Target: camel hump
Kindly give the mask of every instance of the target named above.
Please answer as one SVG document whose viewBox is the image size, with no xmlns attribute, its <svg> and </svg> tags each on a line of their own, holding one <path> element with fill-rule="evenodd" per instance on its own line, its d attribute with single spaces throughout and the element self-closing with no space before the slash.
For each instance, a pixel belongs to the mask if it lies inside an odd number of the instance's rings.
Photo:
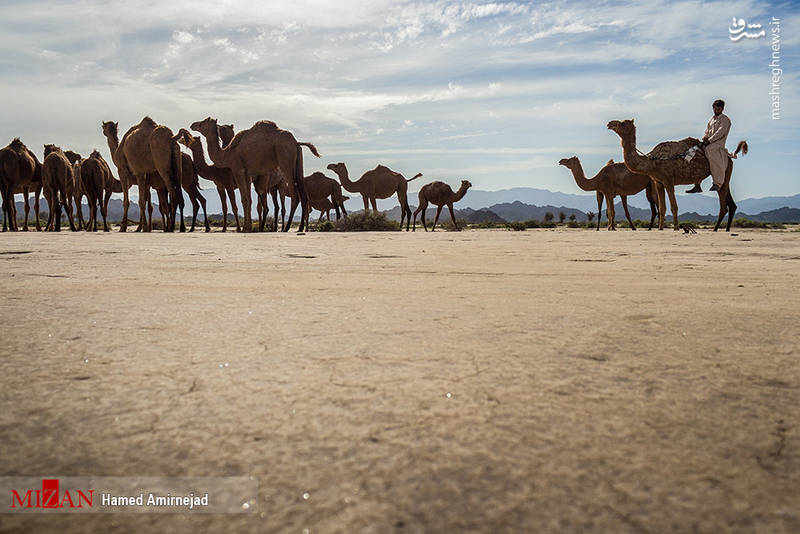
<svg viewBox="0 0 800 534">
<path fill-rule="evenodd" d="M 145 116 L 140 122 L 138 126 L 147 126 L 155 128 L 159 125 L 150 117 L 148 116 Z"/>
<path fill-rule="evenodd" d="M 668 159 L 684 153 L 691 148 L 700 144 L 699 139 L 688 137 L 679 141 L 667 141 L 660 143 L 653 148 L 646 156 L 657 159 Z"/>
<path fill-rule="evenodd" d="M 605 165 L 606 167 L 612 165 L 616 164 L 615 163 L 613 159 L 613 158 L 609 160 L 608 161 Z"/>
<path fill-rule="evenodd" d="M 280 129 L 275 122 L 268 120 L 260 120 L 255 123 L 251 129 L 267 129 L 273 131 L 281 130 Z"/>
<path fill-rule="evenodd" d="M 27 148 L 22 141 L 21 141 L 19 137 L 15 137 L 12 141 L 8 146 L 16 151 L 22 150 L 26 150 Z"/>
</svg>

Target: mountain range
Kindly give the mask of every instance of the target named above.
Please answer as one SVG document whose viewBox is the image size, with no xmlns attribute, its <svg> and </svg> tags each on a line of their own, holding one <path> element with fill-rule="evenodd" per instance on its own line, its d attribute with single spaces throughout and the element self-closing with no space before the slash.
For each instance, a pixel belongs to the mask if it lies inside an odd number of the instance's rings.
<svg viewBox="0 0 800 534">
<path fill-rule="evenodd" d="M 585 221 L 587 212 L 598 212 L 595 194 L 579 195 L 532 188 L 522 187 L 496 191 L 470 190 L 464 198 L 456 204 L 457 217 L 471 222 L 504 220 L 508 221 L 543 220 L 546 212 L 552 212 L 557 221 L 559 213 L 563 211 L 567 218 L 574 214 L 577 221 Z M 800 222 L 800 194 L 791 196 L 755 198 L 738 200 L 737 217 L 768 222 Z M 715 217 L 720 206 L 716 195 L 700 194 L 687 195 L 677 194 L 677 201 L 680 208 L 679 218 L 686 220 L 702 220 Z M 644 194 L 639 194 L 628 198 L 629 211 L 633 219 L 650 220 L 650 209 Z M 203 189 L 209 215 L 221 213 L 221 205 L 216 189 Z M 378 201 L 378 208 L 387 212 L 388 217 L 399 220 L 400 213 L 396 197 Z M 109 220 L 120 221 L 122 213 L 122 201 L 113 197 L 109 204 Z M 346 201 L 347 212 L 364 209 L 361 197 Z M 138 220 L 138 205 L 132 201 L 129 210 L 129 219 Z M 624 212 L 618 200 L 616 205 L 616 220 L 624 220 Z M 417 193 L 409 193 L 409 201 L 413 212 Z M 41 212 L 47 212 L 47 202 L 41 198 L 40 206 Z M 187 201 L 184 215 L 191 217 L 191 204 Z M 23 202 L 16 202 L 18 214 L 23 215 Z M 436 208 L 429 208 L 427 217 L 432 221 Z M 440 218 L 450 220 L 446 207 Z M 670 211 L 667 205 L 667 218 L 671 219 Z M 270 214 L 274 210 L 270 200 Z M 88 210 L 84 204 L 84 214 Z"/>
</svg>

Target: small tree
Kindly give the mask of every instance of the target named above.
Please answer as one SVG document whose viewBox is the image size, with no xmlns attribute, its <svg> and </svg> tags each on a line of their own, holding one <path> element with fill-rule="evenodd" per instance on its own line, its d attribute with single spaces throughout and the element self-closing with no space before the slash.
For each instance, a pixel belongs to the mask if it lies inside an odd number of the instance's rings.
<svg viewBox="0 0 800 534">
<path fill-rule="evenodd" d="M 548 211 L 549 212 L 546 212 L 544 217 L 546 222 L 551 222 L 554 218 L 554 217 L 553 213 Z"/>
<path fill-rule="evenodd" d="M 587 219 L 589 223 L 592 223 L 595 217 L 595 213 L 590 211 L 590 212 L 587 213 Z"/>
<path fill-rule="evenodd" d="M 575 214 L 570 214 L 569 218 L 570 222 L 574 222 L 576 219 L 576 218 Z"/>
<path fill-rule="evenodd" d="M 566 218 L 566 214 L 562 211 L 560 212 L 559 213 L 559 222 L 562 223 L 563 223 Z"/>
</svg>

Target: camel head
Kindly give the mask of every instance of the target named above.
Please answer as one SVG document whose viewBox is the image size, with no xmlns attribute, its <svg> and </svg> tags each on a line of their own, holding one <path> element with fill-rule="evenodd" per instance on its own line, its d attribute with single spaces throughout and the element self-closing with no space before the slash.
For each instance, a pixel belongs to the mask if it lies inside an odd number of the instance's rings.
<svg viewBox="0 0 800 534">
<path fill-rule="evenodd" d="M 342 162 L 338 162 L 340 163 L 332 163 L 328 165 L 327 164 L 327 169 L 331 170 L 337 174 L 337 176 L 342 176 L 343 173 L 347 173 L 346 167 L 344 163 Z"/>
<path fill-rule="evenodd" d="M 235 133 L 233 124 L 229 124 L 227 125 L 223 124 L 218 126 L 218 133 L 222 143 L 223 147 L 228 145 L 234 137 Z"/>
<path fill-rule="evenodd" d="M 182 128 L 179 132 L 180 136 L 177 141 L 182 144 L 188 148 L 190 148 L 196 143 L 200 142 L 200 136 L 192 136 L 188 130 Z"/>
<path fill-rule="evenodd" d="M 102 121 L 102 131 L 105 136 L 109 136 L 116 137 L 118 134 L 118 122 L 110 122 Z"/>
<path fill-rule="evenodd" d="M 621 121 L 615 120 L 611 121 L 607 124 L 607 128 L 615 132 L 622 137 L 636 134 L 635 133 L 635 128 L 633 119 L 629 119 Z"/>
<path fill-rule="evenodd" d="M 206 119 L 192 123 L 190 127 L 191 130 L 196 131 L 206 136 L 210 136 L 213 132 L 213 128 L 217 126 L 217 120 L 211 117 L 207 117 Z"/>
<path fill-rule="evenodd" d="M 53 144 L 45 144 L 44 147 L 44 155 L 45 157 L 52 152 L 59 151 L 61 151 L 60 147 L 57 146 Z"/>
<path fill-rule="evenodd" d="M 568 158 L 564 158 L 559 161 L 559 165 L 562 165 L 570 169 L 574 168 L 580 164 L 579 160 L 577 156 L 575 156 Z"/>
<path fill-rule="evenodd" d="M 473 185 L 467 180 L 462 180 L 461 183 L 461 189 L 465 190 L 465 191 L 469 189 Z"/>
<path fill-rule="evenodd" d="M 65 154 L 70 163 L 74 164 L 81 160 L 82 156 L 74 151 L 68 150 L 65 153 Z"/>
</svg>

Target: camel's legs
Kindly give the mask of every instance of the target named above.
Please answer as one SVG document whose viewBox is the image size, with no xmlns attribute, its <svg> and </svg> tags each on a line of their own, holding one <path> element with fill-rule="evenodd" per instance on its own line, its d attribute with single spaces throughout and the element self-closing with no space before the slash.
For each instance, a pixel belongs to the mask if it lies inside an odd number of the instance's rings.
<svg viewBox="0 0 800 534">
<path fill-rule="evenodd" d="M 452 203 L 448 203 L 449 212 L 450 212 L 451 219 L 455 227 L 456 231 L 460 231 L 460 228 L 459 228 L 454 215 L 453 205 Z"/>
<path fill-rule="evenodd" d="M 657 202 L 657 198 L 654 198 L 654 192 L 655 186 L 653 181 L 651 180 L 646 187 L 646 197 L 650 205 L 651 211 L 651 219 L 650 224 L 648 230 L 652 230 L 653 225 L 655 219 L 658 214 Z"/>
<path fill-rule="evenodd" d="M 274 218 L 272 226 L 272 231 L 277 233 L 278 223 L 278 215 L 280 207 L 279 203 L 278 194 L 278 188 L 274 187 L 271 192 L 273 202 L 274 212 Z M 281 227 L 283 224 L 282 220 Z"/>
<path fill-rule="evenodd" d="M 425 210 L 427 207 L 427 202 L 423 199 L 420 204 L 413 214 L 413 226 L 412 231 L 416 231 L 415 230 L 417 215 L 422 211 L 422 215 L 421 219 L 426 232 L 427 230 L 425 223 Z"/>
<path fill-rule="evenodd" d="M 84 230 L 86 225 L 88 221 L 84 221 L 82 209 L 82 199 L 85 194 L 81 191 L 76 191 L 73 196 L 75 201 L 76 209 L 76 216 L 80 230 Z M 89 198 L 89 194 L 87 193 L 86 195 L 88 203 Z"/>
<path fill-rule="evenodd" d="M 440 216 L 441 211 L 443 207 L 443 205 L 437 205 L 437 210 L 431 232 L 435 231 L 435 227 L 437 223 Z"/>
<path fill-rule="evenodd" d="M 717 231 L 725 214 L 728 213 L 728 219 L 726 229 L 726 231 L 730 231 L 731 224 L 737 207 L 732 197 L 730 190 L 730 178 L 732 174 L 733 165 L 731 160 L 729 160 L 723 185 L 718 192 L 720 204 L 720 210 L 718 219 L 713 231 Z"/>
<path fill-rule="evenodd" d="M 658 200 L 659 224 L 659 230 L 663 230 L 665 223 L 666 202 L 665 193 L 665 188 L 663 184 L 657 181 L 656 186 L 656 192 Z"/>
<path fill-rule="evenodd" d="M 34 192 L 34 211 L 36 218 L 36 227 L 37 231 L 42 231 L 39 219 L 40 215 L 39 199 L 41 192 L 41 188 L 37 188 Z"/>
<path fill-rule="evenodd" d="M 603 194 L 602 193 L 598 191 L 596 194 L 597 202 L 598 206 L 597 219 L 597 231 L 599 231 L 601 223 L 602 215 Z"/>
<path fill-rule="evenodd" d="M 72 202 L 70 197 L 66 191 L 66 185 L 65 188 L 62 192 L 61 196 L 62 204 L 66 212 L 69 223 L 70 229 L 72 232 L 77 231 L 74 222 L 72 210 Z"/>
<path fill-rule="evenodd" d="M 227 228 L 227 201 L 224 189 L 222 186 L 217 185 L 217 191 L 220 198 L 223 214 L 223 232 L 226 232 Z"/>
<path fill-rule="evenodd" d="M 231 187 L 227 191 L 231 204 L 231 206 L 236 224 L 237 232 L 241 232 L 240 218 L 239 220 L 238 209 L 235 193 L 235 188 Z"/>
<path fill-rule="evenodd" d="M 191 232 L 195 231 L 197 215 L 199 210 L 199 203 L 196 197 L 192 194 L 190 196 L 190 200 L 192 207 L 193 212 L 191 225 L 188 231 Z"/>
<path fill-rule="evenodd" d="M 30 208 L 29 203 L 29 198 L 28 196 L 29 190 L 26 186 L 23 191 L 24 215 L 23 231 L 28 231 L 28 221 Z"/>
<path fill-rule="evenodd" d="M 251 213 L 252 207 L 252 199 L 250 187 L 250 181 L 245 168 L 238 171 L 237 181 L 239 190 L 241 195 L 241 199 L 244 212 L 243 215 L 243 232 L 248 233 L 252 232 L 252 217 Z"/>
<path fill-rule="evenodd" d="M 608 230 L 615 231 L 616 229 L 614 198 L 610 193 L 604 193 L 607 206 L 606 205 L 608 224 Z"/>
<path fill-rule="evenodd" d="M 112 192 L 109 186 L 105 191 L 101 212 L 103 217 L 104 228 L 103 232 L 108 232 L 109 230 L 107 221 L 108 209 L 108 203 L 111 197 Z"/>
<path fill-rule="evenodd" d="M 678 213 L 678 209 L 677 202 L 675 197 L 674 186 L 667 187 L 667 192 L 669 196 L 671 212 L 672 212 L 674 225 L 674 230 L 679 230 Z"/>
<path fill-rule="evenodd" d="M 376 198 L 374 197 L 370 197 L 370 202 L 374 213 L 378 213 L 376 202 Z"/>
<path fill-rule="evenodd" d="M 627 201 L 627 196 L 625 195 L 620 195 L 622 204 L 623 206 L 626 217 L 630 225 L 630 228 L 635 231 L 636 227 L 631 219 L 628 208 Z"/>
<path fill-rule="evenodd" d="M 128 218 L 128 209 L 130 204 L 129 195 L 129 188 L 131 184 L 125 179 L 124 180 L 121 172 L 120 174 L 120 178 L 123 191 L 123 216 L 119 232 L 125 232 L 127 228 Z"/>
<path fill-rule="evenodd" d="M 146 176 L 137 176 L 137 185 L 139 194 L 138 203 L 140 211 L 140 227 L 142 232 L 151 232 L 151 226 L 146 217 L 147 198 L 149 197 L 149 187 L 146 181 Z"/>
</svg>

